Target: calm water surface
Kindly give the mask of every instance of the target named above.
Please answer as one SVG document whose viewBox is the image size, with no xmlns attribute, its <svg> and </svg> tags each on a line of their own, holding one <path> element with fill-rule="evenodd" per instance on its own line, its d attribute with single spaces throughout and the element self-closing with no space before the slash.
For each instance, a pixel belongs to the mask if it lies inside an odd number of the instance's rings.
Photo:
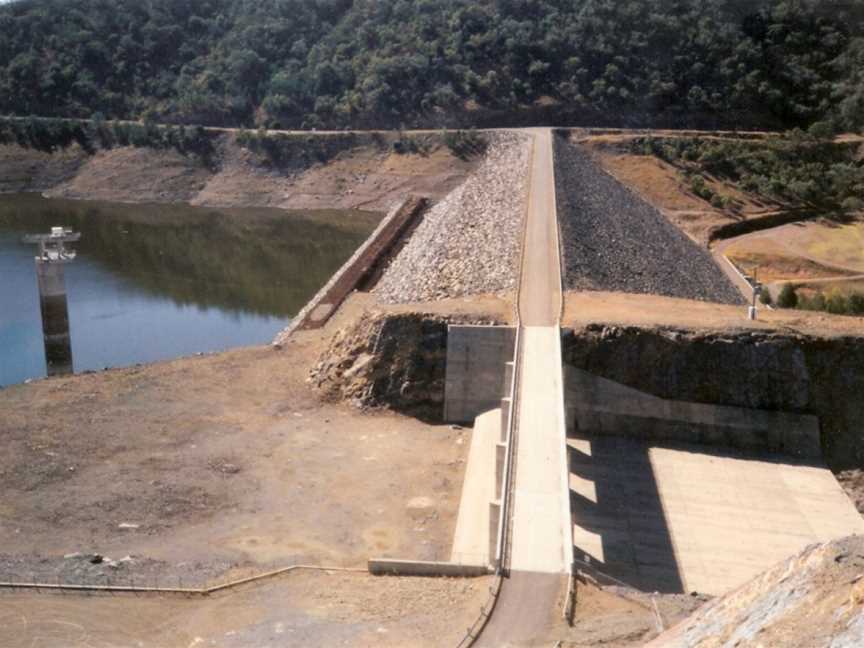
<svg viewBox="0 0 864 648">
<path fill-rule="evenodd" d="M 270 209 L 219 209 L 172 205 L 135 205 L 47 199 L 31 194 L 0 195 L 0 387 L 46 375 L 46 370 L 34 260 L 36 247 L 19 242 L 24 233 L 47 233 L 52 225 L 62 225 L 82 232 L 77 258 L 65 267 L 74 367 L 76 372 L 168 359 L 179 356 L 269 342 L 370 233 L 382 215 L 359 211 L 318 211 L 298 212 Z"/>
</svg>

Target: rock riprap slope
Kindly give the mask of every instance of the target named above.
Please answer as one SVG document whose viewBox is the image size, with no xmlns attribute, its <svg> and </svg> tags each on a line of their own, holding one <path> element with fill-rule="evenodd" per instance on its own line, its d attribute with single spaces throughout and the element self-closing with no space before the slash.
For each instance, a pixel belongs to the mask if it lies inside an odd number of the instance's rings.
<svg viewBox="0 0 864 648">
<path fill-rule="evenodd" d="M 516 289 L 523 217 L 527 198 L 528 168 L 531 147 L 529 137 L 513 133 L 498 133 L 489 136 L 490 140 L 485 160 L 465 182 L 432 207 L 384 273 L 374 291 L 382 301 L 392 303 L 422 302 L 474 294 L 502 292 Z"/>
<path fill-rule="evenodd" d="M 743 303 L 742 297 L 707 252 L 693 243 L 658 211 L 601 169 L 586 151 L 560 137 L 554 138 L 557 208 L 562 235 L 562 251 L 565 288 L 571 290 L 596 290 L 640 293 L 733 304 Z"/>
<path fill-rule="evenodd" d="M 735 591 L 709 602 L 676 627 L 647 644 L 647 648 L 717 648 L 721 647 L 754 648 L 780 647 L 789 648 L 857 648 L 864 645 L 864 581 L 861 576 L 864 565 L 864 537 L 854 536 L 808 547 L 799 554 L 770 569 Z"/>
</svg>

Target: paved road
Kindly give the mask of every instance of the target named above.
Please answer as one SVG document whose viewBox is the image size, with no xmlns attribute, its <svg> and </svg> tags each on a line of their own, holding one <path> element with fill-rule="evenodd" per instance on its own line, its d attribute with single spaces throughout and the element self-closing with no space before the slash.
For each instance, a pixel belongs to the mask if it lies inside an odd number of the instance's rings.
<svg viewBox="0 0 864 648">
<path fill-rule="evenodd" d="M 512 491 L 512 530 L 509 557 L 510 576 L 503 584 L 496 608 L 477 645 L 490 647 L 531 645 L 544 637 L 560 611 L 562 598 L 572 562 L 572 532 L 569 502 L 568 474 L 559 325 L 562 305 L 560 262 L 555 196 L 551 130 L 534 130 L 534 142 L 518 305 L 522 340 L 519 375 L 515 475 Z"/>
</svg>

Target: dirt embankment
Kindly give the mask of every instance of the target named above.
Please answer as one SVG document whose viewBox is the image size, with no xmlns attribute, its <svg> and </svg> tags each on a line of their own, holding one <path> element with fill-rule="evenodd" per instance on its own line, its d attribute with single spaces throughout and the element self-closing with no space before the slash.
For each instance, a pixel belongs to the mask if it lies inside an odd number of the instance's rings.
<svg viewBox="0 0 864 648">
<path fill-rule="evenodd" d="M 128 202 L 186 203 L 218 207 L 274 207 L 286 209 L 348 209 L 385 210 L 408 193 L 438 199 L 459 185 L 483 157 L 476 152 L 466 158 L 455 155 L 437 135 L 429 135 L 408 149 L 401 144 L 400 134 L 288 136 L 269 149 L 254 150 L 239 143 L 235 134 L 218 135 L 213 144 L 214 153 L 206 160 L 169 149 L 123 147 L 99 151 L 90 156 L 76 145 L 50 155 L 12 145 L 0 145 L 0 192 L 40 192 L 50 197 Z"/>
</svg>

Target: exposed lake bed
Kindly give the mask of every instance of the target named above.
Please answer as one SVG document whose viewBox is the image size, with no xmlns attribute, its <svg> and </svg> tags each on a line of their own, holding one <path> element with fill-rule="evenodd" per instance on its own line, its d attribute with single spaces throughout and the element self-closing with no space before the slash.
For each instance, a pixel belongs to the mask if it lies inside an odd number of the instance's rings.
<svg viewBox="0 0 864 648">
<path fill-rule="evenodd" d="M 0 387 L 46 375 L 34 260 L 36 247 L 20 242 L 24 234 L 45 233 L 58 224 L 81 232 L 77 258 L 65 267 L 74 367 L 77 372 L 156 361 L 182 356 L 268 342 L 363 241 L 382 217 L 378 212 L 355 210 L 286 210 L 267 208 L 214 208 L 172 204 L 129 204 L 42 198 L 39 194 L 9 194 L 0 196 L 0 358 Z"/>
</svg>

